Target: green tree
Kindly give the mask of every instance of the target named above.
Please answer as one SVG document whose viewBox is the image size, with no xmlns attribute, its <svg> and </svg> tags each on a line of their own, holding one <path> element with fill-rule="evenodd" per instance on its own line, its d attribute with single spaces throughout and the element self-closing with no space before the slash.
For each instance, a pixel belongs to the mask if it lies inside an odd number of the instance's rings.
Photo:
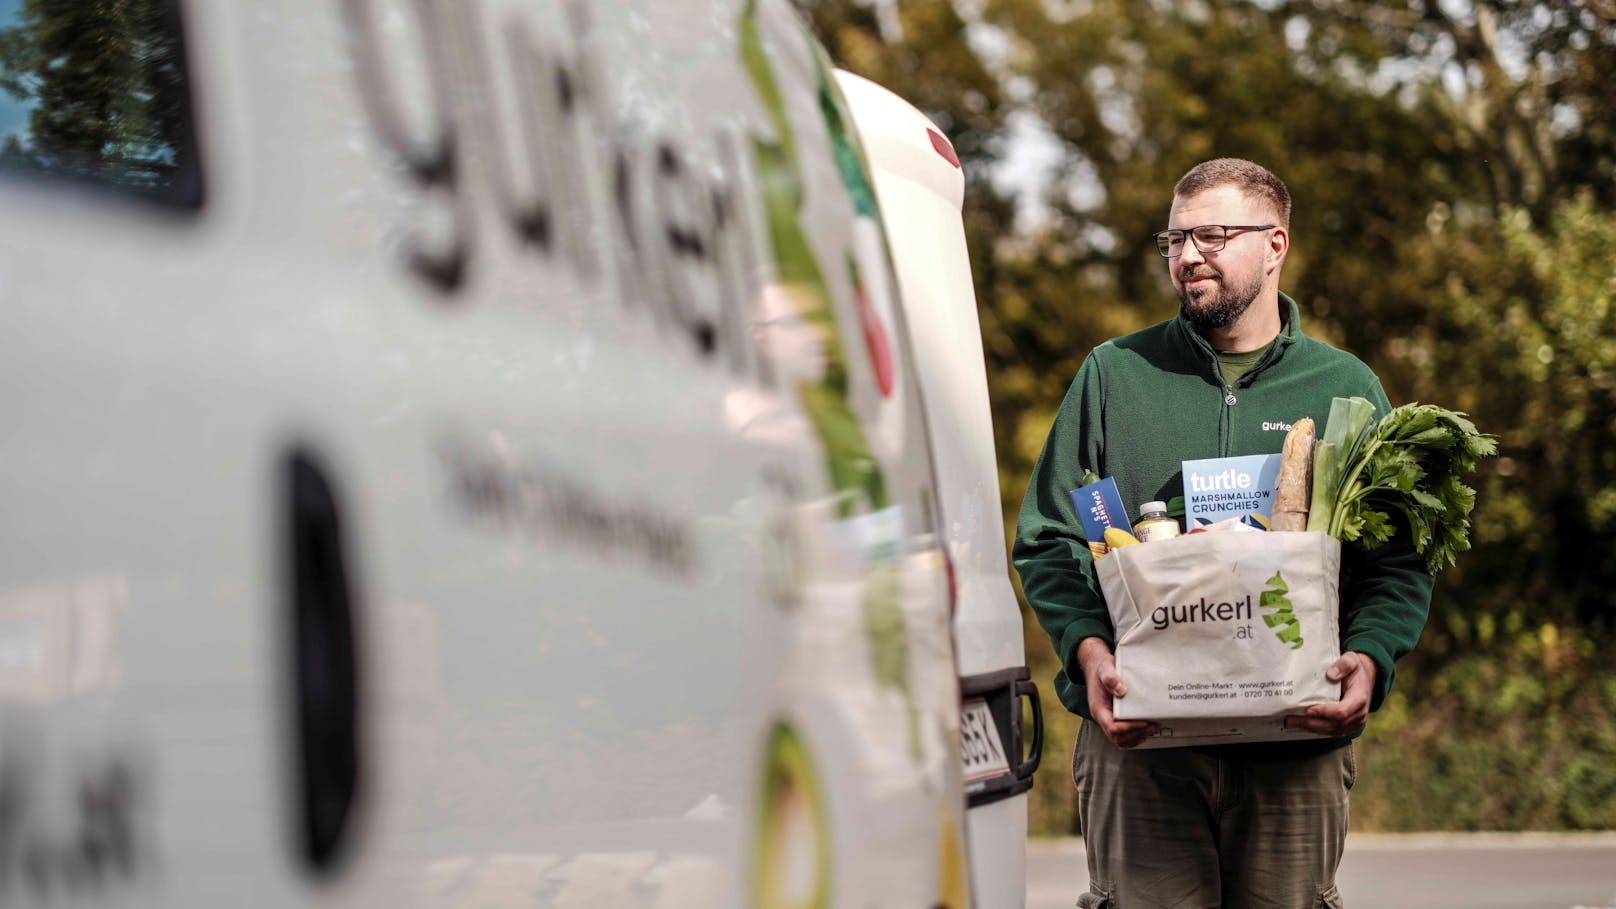
<svg viewBox="0 0 1616 909">
<path fill-rule="evenodd" d="M 152 188 L 172 179 L 186 153 L 179 139 L 188 135 L 184 66 L 176 30 L 165 3 L 155 0 L 23 0 L 15 25 L 0 31 L 0 88 L 31 107 L 26 139 L 9 139 L 2 156 L 5 164 L 70 176 L 96 178 L 138 188 Z"/>
<path fill-rule="evenodd" d="M 1616 172 L 1616 140 L 1610 113 L 1616 92 L 1609 76 L 1616 68 L 1616 11 L 1607 4 L 1564 0 L 1485 0 L 1460 4 L 1407 0 L 1398 4 L 1355 0 L 1291 0 L 1278 6 L 1276 14 L 1306 25 L 1302 54 L 1309 64 L 1366 76 L 1383 90 L 1396 93 L 1440 133 L 1442 150 L 1461 160 L 1483 181 L 1496 214 L 1506 206 L 1527 207 L 1541 220 L 1558 203 L 1592 185 L 1599 200 L 1609 205 L 1616 187 L 1609 178 Z"/>
<path fill-rule="evenodd" d="M 1616 530 L 1616 288 L 1610 250 L 1616 249 L 1616 219 L 1590 188 L 1550 210 L 1548 223 L 1539 225 L 1526 208 L 1505 209 L 1499 219 L 1455 219 L 1442 208 L 1429 221 L 1419 279 L 1431 287 L 1426 321 L 1390 349 L 1416 396 L 1449 398 L 1472 410 L 1500 435 L 1503 456 L 1483 480 L 1475 518 L 1477 555 L 1464 560 L 1436 620 L 1442 639 L 1471 643 L 1475 613 L 1523 613 L 1540 622 L 1556 622 L 1607 635 L 1616 612 L 1616 566 L 1609 557 Z"/>
</svg>

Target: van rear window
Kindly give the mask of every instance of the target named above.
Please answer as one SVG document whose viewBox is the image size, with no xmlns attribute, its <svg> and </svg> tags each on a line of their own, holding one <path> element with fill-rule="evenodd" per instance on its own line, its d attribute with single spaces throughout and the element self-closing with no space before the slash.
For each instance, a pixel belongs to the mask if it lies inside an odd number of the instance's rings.
<svg viewBox="0 0 1616 909">
<path fill-rule="evenodd" d="M 202 181 L 192 129 L 190 99 L 179 13 L 173 0 L 0 0 L 0 173 L 65 178 L 140 196 L 168 205 L 195 208 L 202 202 Z"/>
</svg>

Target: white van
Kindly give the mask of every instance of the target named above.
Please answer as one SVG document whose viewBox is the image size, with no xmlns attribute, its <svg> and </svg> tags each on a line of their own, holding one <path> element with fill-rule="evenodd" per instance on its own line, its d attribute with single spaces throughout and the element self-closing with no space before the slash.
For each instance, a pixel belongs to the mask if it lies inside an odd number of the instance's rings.
<svg viewBox="0 0 1616 909">
<path fill-rule="evenodd" d="M 221 906 L 966 907 L 1020 904 L 1022 883 L 978 868 L 1001 827 L 1021 850 L 1013 793 L 1025 775 L 1016 692 L 1021 627 L 968 621 L 970 577 L 937 472 L 913 342 L 858 137 L 823 53 L 783 0 L 286 0 L 272 5 L 135 0 L 117 5 L 0 1 L 0 634 L 0 905 Z"/>
</svg>

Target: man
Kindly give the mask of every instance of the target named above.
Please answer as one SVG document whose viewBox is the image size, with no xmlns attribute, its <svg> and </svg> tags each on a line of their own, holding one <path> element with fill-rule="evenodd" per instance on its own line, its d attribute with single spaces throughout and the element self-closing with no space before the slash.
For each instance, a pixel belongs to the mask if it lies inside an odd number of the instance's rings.
<svg viewBox="0 0 1616 909">
<path fill-rule="evenodd" d="M 1218 158 L 1191 169 L 1175 187 L 1166 230 L 1155 236 L 1181 304 L 1178 318 L 1099 345 L 1082 364 L 1049 434 L 1021 508 L 1013 556 L 1027 596 L 1062 665 L 1054 684 L 1064 705 L 1084 718 L 1073 760 L 1092 886 L 1078 906 L 1269 907 L 1280 909 L 1340 905 L 1334 881 L 1347 830 L 1347 795 L 1355 775 L 1351 743 L 1390 689 L 1395 661 L 1415 646 L 1427 616 L 1432 579 L 1405 537 L 1368 555 L 1352 547 L 1343 553 L 1340 626 L 1342 655 L 1325 673 L 1343 684 L 1339 702 L 1310 708 L 1286 722 L 1328 738 L 1199 748 L 1132 750 L 1158 729 L 1153 722 L 1115 719 L 1111 706 L 1127 692 L 1115 669 L 1113 631 L 1070 494 L 1088 471 L 1114 478 L 1126 507 L 1182 495 L 1182 460 L 1279 452 L 1291 422 L 1311 416 L 1323 430 L 1333 396 L 1363 396 L 1384 414 L 1390 406 L 1379 381 L 1361 361 L 1302 333 L 1297 304 L 1277 288 L 1289 245 L 1290 196 L 1284 184 L 1265 168 L 1248 161 Z"/>
</svg>

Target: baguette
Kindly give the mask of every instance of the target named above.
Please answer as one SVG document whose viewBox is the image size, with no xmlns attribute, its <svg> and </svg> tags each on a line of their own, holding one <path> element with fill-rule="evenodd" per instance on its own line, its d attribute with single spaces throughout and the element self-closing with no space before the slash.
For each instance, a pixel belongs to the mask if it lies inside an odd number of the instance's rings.
<svg viewBox="0 0 1616 909">
<path fill-rule="evenodd" d="M 1285 439 L 1271 522 L 1273 531 L 1303 531 L 1307 527 L 1311 491 L 1315 425 L 1311 418 L 1302 418 L 1293 424 Z"/>
</svg>

